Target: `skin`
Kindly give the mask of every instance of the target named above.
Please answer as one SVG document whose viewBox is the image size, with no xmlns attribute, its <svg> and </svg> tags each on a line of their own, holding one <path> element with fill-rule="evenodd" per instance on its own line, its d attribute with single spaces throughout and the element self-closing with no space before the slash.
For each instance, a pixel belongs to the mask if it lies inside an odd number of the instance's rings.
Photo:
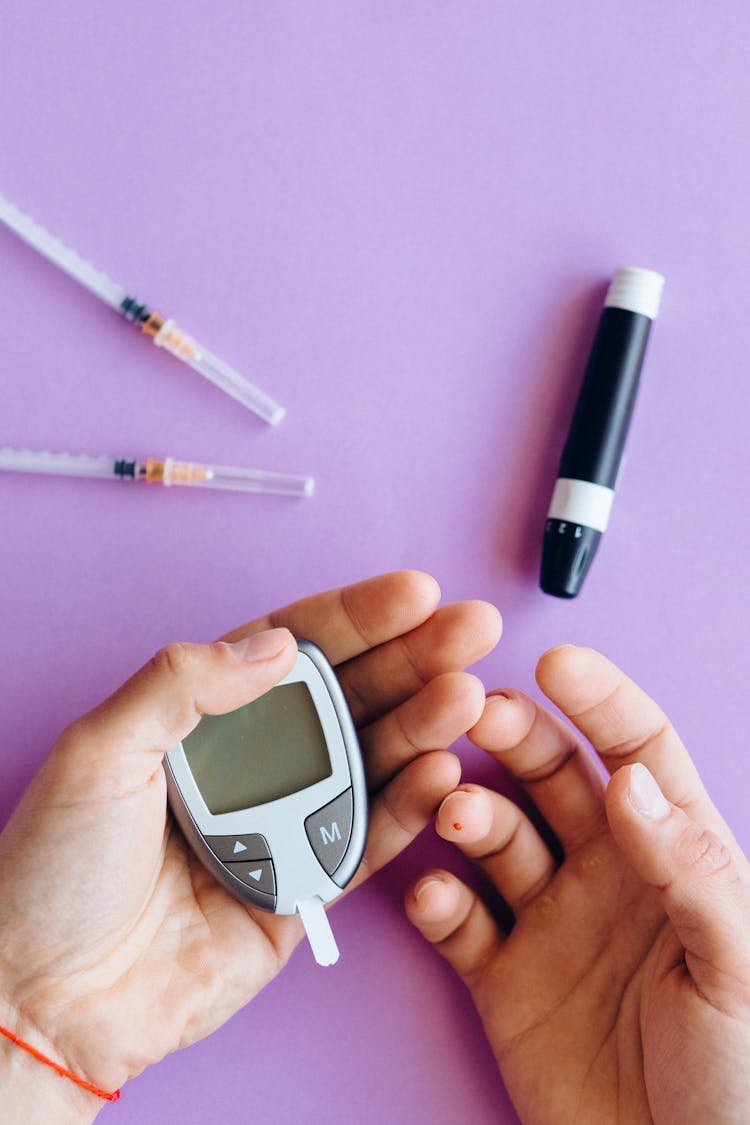
<svg viewBox="0 0 750 1125">
<path fill-rule="evenodd" d="M 461 670 L 488 653 L 500 639 L 499 613 L 484 602 L 465 602 L 440 608 L 436 581 L 418 572 L 399 572 L 301 601 L 248 624 L 214 645 L 172 645 L 161 651 L 113 696 L 63 732 L 0 836 L 0 1023 L 96 1087 L 112 1092 L 164 1055 L 210 1034 L 279 973 L 303 935 L 299 917 L 274 916 L 246 907 L 223 890 L 193 856 L 167 814 L 162 755 L 195 728 L 202 714 L 224 713 L 251 701 L 283 678 L 297 656 L 293 634 L 318 642 L 336 668 L 359 730 L 372 798 L 367 850 L 352 888 L 395 857 L 423 828 L 461 777 L 458 760 L 443 749 L 479 720 L 485 703 L 482 684 Z M 103 1103 L 0 1037 L 0 1079 L 4 1120 L 27 1123 L 92 1121 Z"/>
<path fill-rule="evenodd" d="M 319 642 L 335 663 L 360 731 L 373 801 L 368 849 L 354 886 L 404 848 L 438 808 L 437 830 L 477 861 L 514 913 L 514 927 L 505 935 L 478 895 L 445 871 L 430 872 L 407 895 L 407 914 L 467 983 L 522 1121 L 536 1123 L 745 1122 L 750 1101 L 750 880 L 747 862 L 706 793 L 688 755 L 660 709 L 602 655 L 568 646 L 548 653 L 538 665 L 539 686 L 592 744 L 612 778 L 606 787 L 587 749 L 564 722 L 517 691 L 496 692 L 485 702 L 480 683 L 460 670 L 489 651 L 500 636 L 499 616 L 483 602 L 437 608 L 438 590 L 431 578 L 407 571 L 306 600 L 250 624 L 214 646 L 176 645 L 164 650 L 105 703 L 64 731 L 0 838 L 0 1023 L 101 1088 L 113 1089 L 168 1052 L 208 1034 L 277 974 L 302 936 L 299 921 L 252 911 L 228 896 L 193 859 L 167 817 L 161 756 L 206 714 L 234 709 L 272 687 L 292 665 L 296 649 L 288 629 Z M 27 1123 L 92 1121 L 102 1103 L 0 1038 L 0 1078 L 4 1119 Z M 554 853 L 515 804 L 490 790 L 458 783 L 458 761 L 443 750 L 465 729 L 511 772 L 558 839 Z M 258 635 L 256 647 L 234 643 Z"/>
<path fill-rule="evenodd" d="M 566 722 L 518 691 L 493 693 L 470 737 L 515 777 L 559 842 L 555 855 L 516 804 L 484 787 L 463 784 L 444 800 L 437 815 L 437 832 L 475 860 L 514 913 L 513 928 L 505 934 L 479 895 L 446 871 L 430 871 L 407 893 L 406 913 L 453 967 L 469 989 L 521 1120 L 535 1125 L 746 1124 L 750 1105 L 750 867 L 707 794 L 691 759 L 662 710 L 615 666 L 594 651 L 567 646 L 547 652 L 536 669 L 539 687 L 592 745 L 610 776 L 607 786 L 587 747 Z"/>
</svg>

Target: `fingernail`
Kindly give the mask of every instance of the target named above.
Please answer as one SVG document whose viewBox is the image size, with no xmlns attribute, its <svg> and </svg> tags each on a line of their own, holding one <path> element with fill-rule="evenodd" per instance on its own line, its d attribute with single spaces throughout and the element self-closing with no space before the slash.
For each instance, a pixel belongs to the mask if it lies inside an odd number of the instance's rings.
<svg viewBox="0 0 750 1125">
<path fill-rule="evenodd" d="M 284 628 L 276 628 L 249 636 L 231 644 L 230 646 L 239 658 L 246 662 L 252 663 L 268 661 L 277 656 L 287 645 L 289 638 L 289 631 Z"/>
<path fill-rule="evenodd" d="M 423 897 L 425 891 L 429 890 L 431 887 L 441 885 L 441 880 L 435 877 L 429 877 L 422 880 L 414 889 L 414 897 L 417 902 Z"/>
<path fill-rule="evenodd" d="M 646 767 L 639 762 L 631 767 L 629 796 L 632 805 L 639 814 L 650 820 L 659 820 L 669 815 L 671 808 L 652 775 Z"/>
</svg>

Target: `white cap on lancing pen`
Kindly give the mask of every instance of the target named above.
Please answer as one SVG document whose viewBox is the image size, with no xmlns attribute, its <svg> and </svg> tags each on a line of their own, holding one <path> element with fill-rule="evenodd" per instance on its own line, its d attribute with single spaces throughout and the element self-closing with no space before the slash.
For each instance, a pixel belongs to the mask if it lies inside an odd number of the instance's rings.
<svg viewBox="0 0 750 1125">
<path fill-rule="evenodd" d="M 638 267 L 620 267 L 615 270 L 603 306 L 618 308 L 647 316 L 651 320 L 657 319 L 665 278 L 660 274 L 649 269 Z"/>
</svg>

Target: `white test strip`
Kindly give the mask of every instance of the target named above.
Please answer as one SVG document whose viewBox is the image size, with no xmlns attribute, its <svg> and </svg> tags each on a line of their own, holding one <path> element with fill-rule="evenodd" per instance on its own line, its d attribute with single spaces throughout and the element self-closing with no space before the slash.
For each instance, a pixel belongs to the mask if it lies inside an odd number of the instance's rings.
<svg viewBox="0 0 750 1125">
<path fill-rule="evenodd" d="M 316 962 L 322 966 L 328 966 L 336 963 L 339 958 L 339 950 L 324 908 L 322 900 L 317 896 L 297 902 L 297 909 L 301 918 Z"/>
</svg>

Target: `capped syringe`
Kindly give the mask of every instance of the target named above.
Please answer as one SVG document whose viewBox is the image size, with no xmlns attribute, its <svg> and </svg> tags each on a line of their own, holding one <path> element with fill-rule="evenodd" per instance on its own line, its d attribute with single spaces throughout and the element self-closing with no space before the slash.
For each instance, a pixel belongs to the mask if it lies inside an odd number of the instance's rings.
<svg viewBox="0 0 750 1125">
<path fill-rule="evenodd" d="M 295 496 L 312 496 L 314 492 L 314 477 L 264 470 L 212 465 L 181 461 L 168 457 L 163 459 L 149 458 L 143 461 L 127 458 L 1 448 L 0 453 L 0 471 L 8 471 L 79 477 L 128 480 L 168 486 L 176 485 Z"/>
<path fill-rule="evenodd" d="M 110 278 L 0 195 L 0 221 L 43 256 L 102 300 L 142 331 L 158 347 L 163 348 L 198 372 L 220 389 L 272 425 L 279 424 L 285 413 L 285 408 L 188 335 L 171 319 L 165 318 L 130 294 L 124 287 Z"/>
</svg>

